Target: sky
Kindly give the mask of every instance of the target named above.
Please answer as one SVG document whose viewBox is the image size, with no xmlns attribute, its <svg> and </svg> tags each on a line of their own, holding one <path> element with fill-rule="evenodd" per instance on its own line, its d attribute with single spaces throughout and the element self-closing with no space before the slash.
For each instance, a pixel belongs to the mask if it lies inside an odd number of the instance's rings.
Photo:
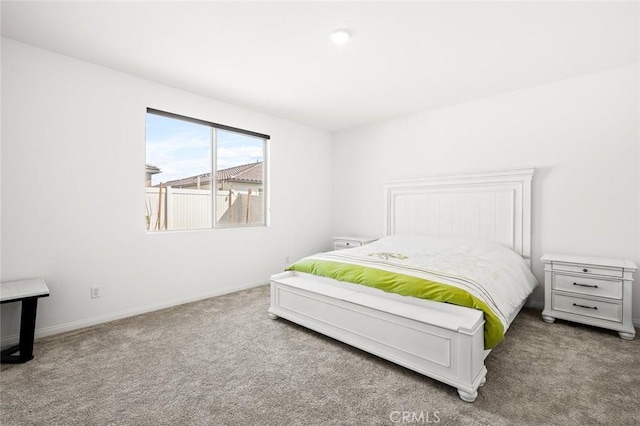
<svg viewBox="0 0 640 426">
<path fill-rule="evenodd" d="M 211 127 L 147 113 L 146 122 L 146 163 L 160 168 L 162 173 L 152 176 L 152 185 L 168 181 L 211 172 Z M 217 169 L 220 170 L 231 167 L 263 160 L 263 139 L 228 131 L 215 129 L 217 138 Z"/>
</svg>

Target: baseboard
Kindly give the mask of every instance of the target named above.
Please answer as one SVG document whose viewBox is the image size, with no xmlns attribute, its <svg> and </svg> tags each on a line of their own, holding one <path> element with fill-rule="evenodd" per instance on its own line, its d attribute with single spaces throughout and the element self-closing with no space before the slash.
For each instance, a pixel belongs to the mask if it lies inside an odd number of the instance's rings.
<svg viewBox="0 0 640 426">
<path fill-rule="evenodd" d="M 90 318 L 42 328 L 35 331 L 35 339 L 39 338 L 76 330 L 116 320 L 159 310 L 197 301 L 252 288 L 268 284 L 264 281 L 249 283 L 238 286 L 221 288 L 214 291 L 176 300 L 169 302 L 152 305 L 111 313 Z M 17 344 L 19 340 L 19 333 L 0 338 L 0 346 L 4 347 Z"/>
<path fill-rule="evenodd" d="M 533 300 L 529 300 L 528 302 L 527 300 L 526 306 L 532 308 L 542 310 L 544 309 L 544 303 L 543 301 Z"/>
</svg>

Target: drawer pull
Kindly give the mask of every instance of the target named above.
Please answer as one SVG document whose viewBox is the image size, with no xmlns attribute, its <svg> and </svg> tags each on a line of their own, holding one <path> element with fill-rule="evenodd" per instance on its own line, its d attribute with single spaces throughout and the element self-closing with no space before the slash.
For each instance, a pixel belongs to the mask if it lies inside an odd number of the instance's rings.
<svg viewBox="0 0 640 426">
<path fill-rule="evenodd" d="M 584 273 L 588 272 L 588 270 L 589 269 L 585 268 L 582 270 Z"/>
<path fill-rule="evenodd" d="M 577 286 L 593 288 L 598 288 L 598 286 L 596 285 L 585 284 L 579 283 L 574 282 L 573 285 Z"/>
<path fill-rule="evenodd" d="M 573 302 L 573 306 L 589 309 L 597 310 L 599 308 L 595 307 L 587 306 L 574 303 Z"/>
</svg>

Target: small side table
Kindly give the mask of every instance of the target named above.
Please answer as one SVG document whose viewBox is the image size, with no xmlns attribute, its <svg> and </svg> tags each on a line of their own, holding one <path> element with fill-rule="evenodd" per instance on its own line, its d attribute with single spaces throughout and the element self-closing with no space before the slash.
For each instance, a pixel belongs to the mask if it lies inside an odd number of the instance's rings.
<svg viewBox="0 0 640 426">
<path fill-rule="evenodd" d="M 36 315 L 38 298 L 49 296 L 49 290 L 43 278 L 36 278 L 34 279 L 20 280 L 0 283 L 0 303 L 3 304 L 13 302 L 22 302 L 19 344 L 4 350 L 0 352 L 1 358 L 0 363 L 25 363 L 33 358 L 33 347 L 35 332 Z M 14 354 L 19 351 L 18 355 Z"/>
<path fill-rule="evenodd" d="M 591 258 L 579 256 L 548 254 L 542 257 L 545 269 L 545 306 L 541 316 L 546 323 L 553 323 L 556 318 L 615 330 L 622 339 L 631 340 L 636 336 L 632 320 L 632 295 L 633 273 L 637 270 L 637 266 L 629 260 L 605 258 Z"/>
</svg>

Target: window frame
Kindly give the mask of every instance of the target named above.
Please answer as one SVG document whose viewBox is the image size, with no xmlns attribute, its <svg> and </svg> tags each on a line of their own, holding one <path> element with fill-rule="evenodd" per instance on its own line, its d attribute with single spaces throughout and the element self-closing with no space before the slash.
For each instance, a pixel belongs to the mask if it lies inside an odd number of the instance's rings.
<svg viewBox="0 0 640 426">
<path fill-rule="evenodd" d="M 270 225 L 269 202 L 269 140 L 271 139 L 269 135 L 187 116 L 153 108 L 147 106 L 145 115 L 150 114 L 183 121 L 210 127 L 211 135 L 211 155 L 209 159 L 211 162 L 211 183 L 210 187 L 212 203 L 211 222 L 208 228 L 183 229 L 147 230 L 148 233 L 155 233 L 187 231 L 204 231 L 212 229 L 248 228 L 257 227 L 267 227 Z M 258 138 L 263 140 L 263 148 L 262 199 L 263 219 L 262 223 L 240 224 L 242 223 L 219 224 L 216 213 L 217 211 L 217 195 L 219 182 L 217 178 L 217 152 L 218 148 L 217 143 L 218 136 L 216 131 L 217 129 L 241 134 L 252 137 Z"/>
</svg>

